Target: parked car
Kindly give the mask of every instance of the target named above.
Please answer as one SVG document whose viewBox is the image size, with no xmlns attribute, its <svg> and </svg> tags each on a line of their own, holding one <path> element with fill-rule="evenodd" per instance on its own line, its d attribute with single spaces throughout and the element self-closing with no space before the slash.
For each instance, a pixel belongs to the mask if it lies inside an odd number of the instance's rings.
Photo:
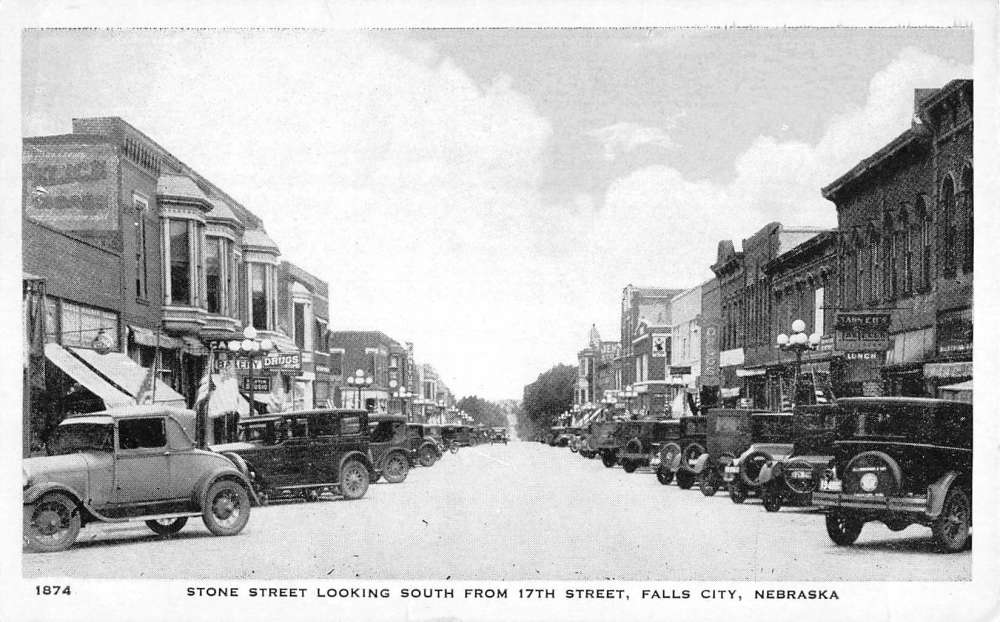
<svg viewBox="0 0 1000 622">
<path fill-rule="evenodd" d="M 972 523 L 972 404 L 933 398 L 846 398 L 837 403 L 845 411 L 838 438 L 834 443 L 834 458 L 813 496 L 813 504 L 825 508 L 827 534 L 836 545 L 848 545 L 856 541 L 865 522 L 880 521 L 895 532 L 914 523 L 930 527 L 939 550 L 950 553 L 962 550 L 970 543 Z"/>
<path fill-rule="evenodd" d="M 699 457 L 692 469 L 697 474 L 700 491 L 706 496 L 713 496 L 720 487 L 727 487 L 734 503 L 743 503 L 750 487 L 756 488 L 760 469 L 767 461 L 786 456 L 790 451 L 790 413 L 773 413 L 765 411 L 737 408 L 715 408 L 707 410 L 706 441 L 706 452 Z M 755 444 L 768 445 L 757 448 Z"/>
<path fill-rule="evenodd" d="M 567 426 L 552 427 L 553 433 L 553 439 L 549 442 L 550 446 L 564 447 L 568 447 L 578 428 Z"/>
<path fill-rule="evenodd" d="M 602 463 L 608 468 L 614 467 L 617 463 L 617 455 L 624 443 L 617 430 L 624 425 L 625 421 L 609 421 L 594 424 L 593 429 L 594 430 L 591 441 L 597 454 L 601 456 Z"/>
<path fill-rule="evenodd" d="M 406 423 L 406 430 L 410 453 L 411 466 L 419 465 L 425 467 L 433 466 L 442 456 L 442 451 L 436 439 L 430 433 L 427 425 L 419 423 Z"/>
<path fill-rule="evenodd" d="M 450 443 L 444 439 L 442 428 L 442 426 L 438 424 L 424 424 L 425 430 L 425 437 L 427 437 L 434 441 L 437 445 L 441 456 L 450 450 Z M 457 452 L 457 447 L 453 450 Z"/>
<path fill-rule="evenodd" d="M 841 409 L 837 404 L 797 406 L 792 413 L 791 436 L 792 448 L 789 456 L 777 459 L 764 465 L 758 478 L 761 485 L 761 497 L 765 510 L 776 513 L 783 505 L 804 506 L 811 505 L 812 497 L 820 478 L 833 456 L 833 444 L 837 436 Z"/>
<path fill-rule="evenodd" d="M 629 439 L 624 442 L 622 450 L 618 456 L 619 463 L 627 473 L 633 473 L 637 468 L 650 466 L 662 446 L 669 441 L 676 441 L 679 437 L 679 423 L 675 420 L 641 420 L 628 422 L 620 429 L 620 433 Z"/>
<path fill-rule="evenodd" d="M 368 418 L 370 430 L 369 452 L 375 475 L 372 481 L 376 481 L 383 476 L 387 482 L 393 484 L 405 481 L 411 464 L 416 464 L 416 457 L 411 450 L 407 430 L 406 418 L 401 415 L 391 414 L 371 413 Z"/>
<path fill-rule="evenodd" d="M 466 425 L 454 424 L 441 425 L 442 435 L 443 439 L 452 453 L 456 453 L 459 447 L 470 446 L 474 443 L 471 438 L 471 427 Z"/>
<path fill-rule="evenodd" d="M 508 430 L 504 427 L 495 427 L 492 431 L 490 438 L 490 443 L 492 444 L 499 443 L 503 443 L 505 446 L 509 441 Z"/>
<path fill-rule="evenodd" d="M 352 500 L 363 497 L 376 472 L 369 453 L 368 411 L 352 409 L 319 409 L 305 411 L 287 412 L 272 416 L 252 417 L 240 422 L 241 439 L 236 442 L 212 446 L 213 450 L 237 456 L 245 463 L 255 490 L 263 505 L 273 498 L 300 496 L 315 502 L 324 491 Z"/>
<path fill-rule="evenodd" d="M 28 548 L 44 552 L 59 551 L 71 547 L 83 526 L 93 522 L 144 521 L 156 534 L 171 535 L 182 529 L 189 518 L 200 516 L 210 532 L 216 535 L 236 535 L 246 526 L 252 506 L 257 500 L 246 472 L 230 458 L 196 446 L 197 417 L 193 411 L 166 406 L 152 405 L 127 407 L 88 414 L 70 416 L 60 423 L 47 446 L 48 455 L 22 460 L 23 534 Z"/>
<path fill-rule="evenodd" d="M 662 484 L 667 485 L 676 478 L 678 486 L 682 489 L 690 489 L 698 478 L 694 468 L 700 456 L 706 452 L 706 439 L 707 417 L 702 415 L 680 417 L 679 422 L 678 438 L 674 441 L 666 442 L 661 448 L 654 464 L 658 481 Z"/>
<path fill-rule="evenodd" d="M 597 456 L 595 431 L 600 430 L 600 423 L 593 422 L 582 428 L 577 447 L 580 456 L 588 459 L 592 459 Z"/>
</svg>

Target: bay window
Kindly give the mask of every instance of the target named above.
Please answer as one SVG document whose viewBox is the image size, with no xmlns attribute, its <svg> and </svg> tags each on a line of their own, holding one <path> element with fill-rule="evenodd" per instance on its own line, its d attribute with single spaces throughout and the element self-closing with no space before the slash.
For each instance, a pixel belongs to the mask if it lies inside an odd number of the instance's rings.
<svg viewBox="0 0 1000 622">
<path fill-rule="evenodd" d="M 251 317 L 252 324 L 255 329 L 269 329 L 270 325 L 268 319 L 270 284 L 268 265 L 259 263 L 253 263 L 249 265 L 250 273 Z"/>
<path fill-rule="evenodd" d="M 170 252 L 169 261 L 170 299 L 173 304 L 192 305 L 191 258 L 191 246 L 190 223 L 185 220 L 172 220 L 168 223 Z"/>
</svg>

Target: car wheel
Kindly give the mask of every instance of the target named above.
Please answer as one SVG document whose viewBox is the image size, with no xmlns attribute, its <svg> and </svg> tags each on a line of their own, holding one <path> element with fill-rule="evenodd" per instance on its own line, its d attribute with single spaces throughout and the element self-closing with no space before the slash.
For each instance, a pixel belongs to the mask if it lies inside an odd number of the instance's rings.
<svg viewBox="0 0 1000 622">
<path fill-rule="evenodd" d="M 62 493 L 50 493 L 43 496 L 33 504 L 24 506 L 23 535 L 30 549 L 42 552 L 54 552 L 67 549 L 73 544 L 82 526 L 80 512 L 75 502 L 68 496 Z"/>
<path fill-rule="evenodd" d="M 827 514 L 825 519 L 827 532 L 832 541 L 839 546 L 844 546 L 849 545 L 855 542 L 859 535 L 863 526 L 863 522 L 859 519 L 840 512 L 831 512 Z"/>
<path fill-rule="evenodd" d="M 349 460 L 341 467 L 340 478 L 340 486 L 341 494 L 347 499 L 352 500 L 360 498 L 365 494 L 368 488 L 370 479 L 367 467 L 357 460 Z"/>
<path fill-rule="evenodd" d="M 203 522 L 210 532 L 219 536 L 237 535 L 244 527 L 249 519 L 250 511 L 250 501 L 247 493 L 243 486 L 230 480 L 222 480 L 216 482 L 209 488 L 202 511 Z"/>
<path fill-rule="evenodd" d="M 698 481 L 700 490 L 703 495 L 709 497 L 714 496 L 716 493 L 718 488 L 716 479 L 713 471 L 709 471 L 702 474 Z"/>
<path fill-rule="evenodd" d="M 459 450 L 459 447 L 457 443 L 452 443 L 449 448 L 449 451 L 453 454 L 457 454 Z"/>
<path fill-rule="evenodd" d="M 763 506 L 767 512 L 778 512 L 782 506 L 782 499 L 780 495 L 772 492 L 765 492 L 762 497 Z"/>
<path fill-rule="evenodd" d="M 270 499 L 268 493 L 263 491 L 257 493 L 258 505 L 261 506 L 265 506 L 269 505 Z"/>
<path fill-rule="evenodd" d="M 941 514 L 932 525 L 933 534 L 938 546 L 943 552 L 950 553 L 960 551 L 964 548 L 969 535 L 971 520 L 971 505 L 967 494 L 959 488 L 953 487 L 946 495 Z"/>
<path fill-rule="evenodd" d="M 729 496 L 731 501 L 736 504 L 743 504 L 747 498 L 747 492 L 743 487 L 737 484 L 731 484 L 728 488 Z"/>
<path fill-rule="evenodd" d="M 616 464 L 617 461 L 616 456 L 613 452 L 609 451 L 604 451 L 601 455 L 603 465 L 608 468 L 613 468 Z"/>
<path fill-rule="evenodd" d="M 390 455 L 387 460 L 384 468 L 383 475 L 388 483 L 395 484 L 403 482 L 407 478 L 409 466 L 408 462 L 402 454 L 397 452 Z"/>
<path fill-rule="evenodd" d="M 436 455 L 433 449 L 428 446 L 424 446 L 420 451 L 418 460 L 420 465 L 424 467 L 431 467 L 436 461 Z"/>
<path fill-rule="evenodd" d="M 624 459 L 621 464 L 623 468 L 626 473 L 632 473 L 638 468 L 638 463 L 634 461 L 629 459 Z"/>
<path fill-rule="evenodd" d="M 684 490 L 692 488 L 696 478 L 694 474 L 688 471 L 681 470 L 676 473 L 676 478 L 678 487 Z"/>
<path fill-rule="evenodd" d="M 898 532 L 903 530 L 907 528 L 911 523 L 903 519 L 887 519 L 884 523 L 887 528 L 894 532 Z"/>
<path fill-rule="evenodd" d="M 314 502 L 318 501 L 319 497 L 319 493 L 318 489 L 306 489 L 303 493 L 303 497 L 306 502 Z"/>
<path fill-rule="evenodd" d="M 155 533 L 162 536 L 167 536 L 175 534 L 181 530 L 185 525 L 187 521 L 187 517 L 178 517 L 180 518 L 152 520 L 145 521 L 146 525 Z"/>
<path fill-rule="evenodd" d="M 573 453 L 577 453 L 578 451 L 578 447 L 575 443 L 571 443 L 569 446 L 570 451 Z"/>
<path fill-rule="evenodd" d="M 674 477 L 674 473 L 667 468 L 660 464 L 656 471 L 656 477 L 660 484 L 665 485 L 669 485 L 673 481 Z"/>
</svg>

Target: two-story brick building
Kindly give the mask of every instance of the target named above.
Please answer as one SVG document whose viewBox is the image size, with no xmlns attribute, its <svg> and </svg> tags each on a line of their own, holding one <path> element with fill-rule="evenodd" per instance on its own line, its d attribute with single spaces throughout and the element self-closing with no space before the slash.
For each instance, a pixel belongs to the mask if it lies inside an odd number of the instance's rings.
<svg viewBox="0 0 1000 622">
<path fill-rule="evenodd" d="M 973 285 L 973 81 L 955 80 L 937 89 L 918 89 L 914 95 L 914 113 L 910 128 L 823 189 L 823 196 L 836 204 L 840 233 L 839 295 L 844 312 L 884 313 L 889 319 L 889 348 L 885 351 L 884 384 L 870 389 L 894 395 L 936 395 L 936 387 L 972 379 Z"/>
</svg>

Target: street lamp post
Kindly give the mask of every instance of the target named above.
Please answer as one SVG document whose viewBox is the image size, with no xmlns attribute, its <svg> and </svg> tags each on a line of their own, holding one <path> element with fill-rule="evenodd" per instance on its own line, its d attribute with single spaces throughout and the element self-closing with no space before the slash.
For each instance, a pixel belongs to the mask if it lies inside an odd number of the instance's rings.
<svg viewBox="0 0 1000 622">
<path fill-rule="evenodd" d="M 400 406 L 400 414 L 406 416 L 408 421 L 412 419 L 406 411 L 406 400 L 413 396 L 405 386 L 400 386 L 395 393 L 395 397 L 399 400 Z"/>
<path fill-rule="evenodd" d="M 359 409 L 363 408 L 362 403 L 362 390 L 371 386 L 374 382 L 372 376 L 366 374 L 364 370 L 358 368 L 355 373 L 347 378 L 347 384 L 357 389 L 357 404 Z"/>
<path fill-rule="evenodd" d="M 262 353 L 266 356 L 274 347 L 273 340 L 266 338 L 258 340 L 256 329 L 252 326 L 246 326 L 243 331 L 243 340 L 236 339 L 228 341 L 227 349 L 235 354 L 241 353 L 245 354 L 248 360 L 248 378 L 250 401 L 250 413 L 257 414 L 255 403 L 254 370 L 254 358 L 257 353 Z"/>
<path fill-rule="evenodd" d="M 798 398 L 799 378 L 801 367 L 801 360 L 804 352 L 817 349 L 821 341 L 821 335 L 815 332 L 807 336 L 805 332 L 806 328 L 805 321 L 797 319 L 791 324 L 792 332 L 791 336 L 784 333 L 779 334 L 776 340 L 778 348 L 783 351 L 792 351 L 796 356 L 795 376 L 793 384 L 792 407 L 794 407 Z"/>
</svg>

